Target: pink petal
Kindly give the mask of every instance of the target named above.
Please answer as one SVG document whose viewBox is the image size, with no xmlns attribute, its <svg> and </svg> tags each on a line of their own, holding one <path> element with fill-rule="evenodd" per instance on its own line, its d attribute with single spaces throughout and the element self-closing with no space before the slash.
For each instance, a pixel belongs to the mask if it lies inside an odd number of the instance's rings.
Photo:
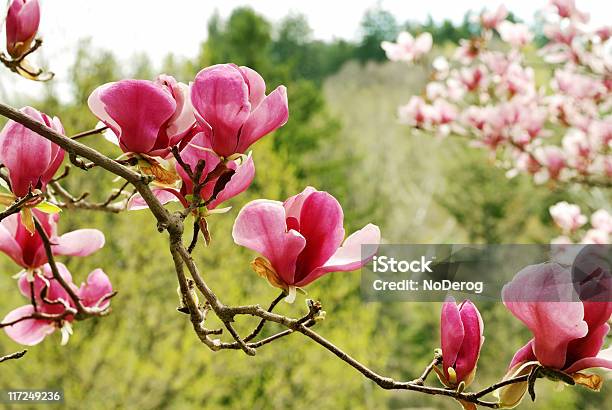
<svg viewBox="0 0 612 410">
<path fill-rule="evenodd" d="M 81 229 L 66 233 L 60 236 L 53 248 L 53 253 L 57 255 L 74 256 L 87 256 L 102 248 L 105 243 L 105 238 L 103 233 L 96 229 Z"/>
<path fill-rule="evenodd" d="M 205 180 L 209 173 L 213 171 L 220 162 L 219 158 L 215 153 L 210 151 L 212 147 L 209 136 L 207 132 L 198 132 L 185 147 L 180 153 L 182 160 L 191 167 L 192 172 L 194 173 L 200 160 L 205 160 L 205 165 L 202 174 L 201 181 Z M 187 174 L 181 166 L 177 164 L 176 169 L 186 185 L 186 190 L 190 193 L 192 193 L 192 182 Z"/>
<path fill-rule="evenodd" d="M 166 189 L 151 189 L 153 195 L 159 200 L 162 205 L 164 205 L 170 202 L 175 202 L 179 201 L 178 195 L 181 195 L 177 192 L 173 193 Z M 127 209 L 130 211 L 148 209 L 148 205 L 144 199 L 141 195 L 137 193 L 132 196 L 129 200 L 127 204 Z"/>
<path fill-rule="evenodd" d="M 175 139 L 179 138 L 192 128 L 195 123 L 195 118 L 189 95 L 189 88 L 186 84 L 178 82 L 171 76 L 167 75 L 160 75 L 156 82 L 167 87 L 176 103 L 176 110 L 172 116 L 168 121 L 168 127 L 166 131 L 167 135 L 171 138 L 170 146 L 174 146 L 178 141 Z"/>
<path fill-rule="evenodd" d="M 8 121 L 0 135 L 0 160 L 9 171 L 9 177 L 13 193 L 17 196 L 21 197 L 26 195 L 30 186 L 36 187 L 52 161 L 51 155 L 52 151 L 52 143 L 36 133 L 13 121 Z M 26 107 L 19 110 L 39 122 L 45 123 L 41 113 L 30 107 Z"/>
<path fill-rule="evenodd" d="M 302 206 L 307 197 L 318 190 L 310 186 L 307 186 L 301 193 L 293 196 L 287 199 L 284 203 L 285 211 L 288 218 L 295 218 L 299 220 L 301 212 Z"/>
<path fill-rule="evenodd" d="M 43 320 L 33 319 L 27 319 L 10 326 L 4 328 L 5 331 L 10 338 L 16 342 L 23 345 L 32 346 L 41 342 L 48 335 L 54 332 L 56 328 L 51 322 Z M 34 311 L 33 305 L 26 305 L 18 308 L 8 313 L 8 314 L 1 322 L 6 323 L 31 315 Z"/>
<path fill-rule="evenodd" d="M 512 281 L 503 287 L 502 298 L 507 308 L 530 329 L 534 336 L 534 353 L 542 365 L 559 369 L 563 368 L 566 360 L 566 354 L 568 345 L 572 340 L 584 337 L 588 332 L 588 327 L 584 319 L 584 310 L 582 302 L 566 302 L 572 300 L 573 290 L 570 272 L 559 265 L 550 263 L 529 266 L 518 273 Z"/>
<path fill-rule="evenodd" d="M 249 95 L 249 99 L 251 106 L 251 110 L 255 110 L 263 100 L 265 96 L 266 87 L 265 82 L 261 75 L 254 70 L 250 68 L 242 65 L 239 69 L 243 75 L 248 86 Z"/>
<path fill-rule="evenodd" d="M 41 181 L 43 185 L 42 188 L 43 190 L 49 182 L 54 176 L 62 163 L 65 155 L 65 152 L 60 148 L 54 144 L 52 144 L 52 152 L 51 161 L 48 168 L 42 176 Z M 54 153 L 53 155 L 53 151 L 57 151 Z"/>
<path fill-rule="evenodd" d="M 117 139 L 116 145 L 119 145 L 119 136 L 121 133 L 121 127 L 117 123 L 107 112 L 104 104 L 101 99 L 102 95 L 106 94 L 111 86 L 116 83 L 111 82 L 97 87 L 90 95 L 88 99 L 88 105 L 93 114 L 102 122 L 107 125 L 112 133 Z M 107 137 L 105 132 L 105 138 L 113 143 L 112 138 Z"/>
<path fill-rule="evenodd" d="M 524 346 L 516 352 L 509 366 L 509 370 L 520 364 L 525 362 L 538 361 L 533 352 L 533 338 Z"/>
<path fill-rule="evenodd" d="M 40 299 L 40 294 L 43 288 L 50 286 L 49 278 L 39 275 L 35 275 L 33 282 L 28 281 L 26 272 L 24 271 L 19 278 L 17 282 L 20 293 L 26 298 L 30 299 L 32 295 L 32 291 L 33 289 L 34 296 L 38 299 Z"/>
<path fill-rule="evenodd" d="M 341 246 L 323 266 L 315 269 L 302 280 L 295 285 L 298 286 L 305 286 L 327 273 L 334 272 L 352 271 L 360 268 L 368 262 L 376 254 L 381 238 L 380 230 L 377 225 L 369 224 L 360 230 L 355 232 L 348 237 Z M 375 246 L 368 246 L 362 249 L 362 245 L 377 245 Z M 362 251 L 368 252 L 362 255 Z"/>
<path fill-rule="evenodd" d="M 255 110 L 251 112 L 241 131 L 238 146 L 235 151 L 243 153 L 254 143 L 259 139 L 280 127 L 286 123 L 288 119 L 288 104 L 286 90 L 285 86 L 280 86 L 267 96 Z"/>
<path fill-rule="evenodd" d="M 306 240 L 306 246 L 299 256 L 297 262 L 297 269 L 295 277 L 295 283 L 303 281 L 314 269 L 324 265 L 338 249 L 343 240 L 345 232 L 343 226 L 343 211 L 337 200 L 327 192 L 314 192 L 304 201 L 299 218 L 300 233 Z"/>
<path fill-rule="evenodd" d="M 583 302 L 584 308 L 584 319 L 587 323 L 590 329 L 598 327 L 610 320 L 612 313 L 612 302 L 608 301 L 606 302 L 592 301 L 594 302 L 587 301 Z"/>
<path fill-rule="evenodd" d="M 49 288 L 47 292 L 47 299 L 53 301 L 61 299 L 68 302 L 72 302 L 72 301 L 66 290 L 62 287 L 60 283 L 54 279 L 51 279 L 54 277 L 51 268 L 51 267 L 48 263 L 43 266 L 44 277 L 50 279 L 49 284 Z M 73 290 L 76 290 L 76 287 L 73 282 L 71 273 L 64 264 L 60 263 L 55 263 L 61 276 L 64 280 L 66 282 L 70 285 Z"/>
<path fill-rule="evenodd" d="M 471 382 L 470 376 L 475 370 L 480 353 L 481 347 L 484 341 L 483 333 L 484 327 L 480 313 L 472 302 L 468 300 L 462 303 L 460 307 L 460 314 L 465 335 L 455 364 L 455 368 L 457 376 L 457 380 L 462 381 Z"/>
<path fill-rule="evenodd" d="M 21 293 L 26 298 L 30 299 L 33 291 L 35 297 L 39 304 L 43 306 L 43 310 L 51 310 L 53 314 L 55 309 L 48 309 L 51 305 L 43 301 L 41 295 L 44 288 L 47 288 L 46 293 L 46 300 L 53 302 L 54 301 L 63 300 L 70 303 L 72 300 L 67 292 L 57 280 L 55 280 L 49 263 L 43 266 L 43 275 L 34 275 L 34 283 L 29 282 L 26 275 L 22 275 L 18 281 L 18 286 Z M 75 290 L 76 288 L 72 281 L 72 277 L 66 266 L 61 263 L 57 263 L 56 265 L 60 274 L 65 281 Z M 60 307 L 59 312 L 63 311 L 60 305 L 52 305 Z"/>
<path fill-rule="evenodd" d="M 18 265 L 23 266 L 25 265 L 22 255 L 22 250 L 20 246 L 12 234 L 8 225 L 18 219 L 18 215 L 11 215 L 0 222 L 0 251 L 6 254 L 14 260 Z"/>
<path fill-rule="evenodd" d="M 42 177 L 43 189 L 46 185 L 53 177 L 57 171 L 63 161 L 65 154 L 64 150 L 55 144 L 51 144 L 51 153 L 50 162 L 49 166 L 45 172 Z M 60 134 L 65 135 L 65 132 L 62 123 L 58 117 L 54 117 L 49 123 L 48 126 Z"/>
<path fill-rule="evenodd" d="M 281 202 L 266 200 L 257 200 L 249 203 L 240 211 L 234 223 L 232 234 L 235 243 L 258 252 L 268 259 L 280 277 L 289 285 L 293 285 L 297 257 L 304 248 L 306 243 L 304 237 L 294 230 L 287 231 L 285 212 Z"/>
<path fill-rule="evenodd" d="M 35 268 L 47 263 L 47 256 L 42 241 L 38 233 L 32 234 L 26 229 L 24 225 L 20 222 L 16 237 L 17 241 L 21 244 L 24 260 L 28 266 Z M 57 222 L 59 218 L 59 214 L 47 214 L 33 208 L 33 214 L 41 224 L 44 230 L 50 239 L 52 243 L 56 241 L 57 237 Z"/>
<path fill-rule="evenodd" d="M 208 209 L 213 209 L 223 202 L 238 195 L 243 192 L 249 187 L 253 180 L 255 175 L 255 166 L 252 157 L 249 156 L 247 160 L 237 168 L 230 180 L 225 187 L 217 196 L 217 198 L 208 205 Z"/>
<path fill-rule="evenodd" d="M 175 112 L 176 103 L 169 93 L 159 86 L 150 81 L 142 80 L 123 80 L 118 82 L 105 85 L 99 92 L 90 95 L 90 107 L 95 115 L 99 109 L 96 101 L 97 97 L 102 102 L 107 116 L 102 116 L 98 118 L 104 121 L 108 116 L 118 125 L 120 132 L 117 132 L 121 148 L 127 152 L 147 153 L 153 148 L 161 129 Z"/>
<path fill-rule="evenodd" d="M 448 373 L 447 369 L 454 367 L 465 336 L 465 332 L 459 309 L 453 298 L 448 298 L 443 305 L 441 315 L 441 344 L 443 360 L 443 369 L 444 373 L 448 378 Z"/>
<path fill-rule="evenodd" d="M 191 86 L 191 100 L 199 121 L 205 126 L 209 126 L 213 129 L 212 140 L 212 147 L 220 156 L 228 156 L 236 152 L 239 131 L 249 116 L 251 108 L 248 97 L 248 87 L 241 72 L 236 66 L 229 64 L 219 64 L 204 69 L 197 74 Z"/>
<path fill-rule="evenodd" d="M 433 43 L 433 39 L 430 33 L 426 32 L 423 33 L 416 37 L 414 44 L 414 50 L 422 54 L 427 53 L 431 48 Z"/>
<path fill-rule="evenodd" d="M 103 271 L 102 269 L 96 269 L 89 274 L 86 283 L 82 284 L 78 292 L 79 297 L 85 306 L 92 307 L 106 308 L 110 303 L 109 299 L 100 304 L 102 299 L 112 293 L 113 289 L 109 278 Z"/>
<path fill-rule="evenodd" d="M 580 360 L 575 363 L 570 367 L 565 370 L 565 372 L 571 374 L 585 369 L 594 368 L 599 368 L 612 369 L 612 346 L 610 348 L 600 351 L 597 357 L 593 357 L 587 358 Z"/>
<path fill-rule="evenodd" d="M 571 366 L 576 362 L 585 358 L 595 357 L 602 348 L 611 327 L 606 323 L 596 328 L 590 329 L 588 335 L 583 338 L 574 340 L 568 345 L 568 351 L 566 361 L 566 366 Z"/>
</svg>

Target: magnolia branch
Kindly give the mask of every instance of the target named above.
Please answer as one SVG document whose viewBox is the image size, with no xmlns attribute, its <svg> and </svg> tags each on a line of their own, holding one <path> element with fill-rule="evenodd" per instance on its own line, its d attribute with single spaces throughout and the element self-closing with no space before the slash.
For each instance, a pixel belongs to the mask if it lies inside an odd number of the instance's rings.
<svg viewBox="0 0 612 410">
<path fill-rule="evenodd" d="M 60 272 L 55 261 L 52 249 L 52 245 L 43 227 L 35 217 L 34 222 L 36 230 L 42 240 L 49 265 L 50 265 L 53 277 L 69 295 L 76 307 L 77 311 L 76 318 L 79 319 L 91 316 L 104 316 L 110 314 L 110 308 L 91 308 L 83 305 L 80 298 L 75 291 L 63 277 Z M 106 300 L 115 294 L 105 296 Z"/>
<path fill-rule="evenodd" d="M 129 184 L 128 180 L 118 189 L 111 193 L 104 201 L 98 202 L 90 202 L 85 200 L 89 195 L 88 191 L 83 193 L 77 197 L 72 194 L 56 181 L 52 181 L 49 185 L 52 195 L 56 198 L 53 198 L 53 203 L 61 208 L 70 209 L 96 210 L 114 213 L 118 213 L 125 210 L 127 205 L 127 197 L 122 200 L 118 199 L 123 195 L 130 196 L 126 189 Z M 59 196 L 63 201 L 58 200 Z"/>
<path fill-rule="evenodd" d="M 71 139 L 75 140 L 83 138 L 89 136 L 97 134 L 102 133 L 108 129 L 108 126 L 102 126 L 102 127 L 82 132 L 74 135 L 70 137 Z"/>
<path fill-rule="evenodd" d="M 14 360 L 22 358 L 27 352 L 27 350 L 24 350 L 17 352 L 3 356 L 0 357 L 0 363 L 10 360 Z"/>
<path fill-rule="evenodd" d="M 42 193 L 33 193 L 31 190 L 28 194 L 21 198 L 17 198 L 10 206 L 0 213 L 0 221 L 11 215 L 15 214 L 21 211 L 21 209 L 29 203 L 36 200 L 41 198 Z"/>
<path fill-rule="evenodd" d="M 28 50 L 18 58 L 14 59 L 0 52 L 0 62 L 4 65 L 11 71 L 20 75 L 23 73 L 27 74 L 32 80 L 41 81 L 46 81 L 50 80 L 54 77 L 54 73 L 50 72 L 46 72 L 40 68 L 35 71 L 34 72 L 32 67 L 27 63 L 26 58 L 40 48 L 43 42 L 41 38 L 37 38 L 32 45 L 29 50 Z"/>
<path fill-rule="evenodd" d="M 169 245 L 183 301 L 196 334 L 203 344 L 214 351 L 225 349 L 240 349 L 250 355 L 255 355 L 257 349 L 269 343 L 294 333 L 300 333 L 327 350 L 384 389 L 408 390 L 433 395 L 441 395 L 491 408 L 498 408 L 498 403 L 480 400 L 482 397 L 504 386 L 525 381 L 525 376 L 507 380 L 475 393 L 468 393 L 456 390 L 423 385 L 426 377 L 439 362 L 440 358 L 435 356 L 433 362 L 427 366 L 421 377 L 413 381 L 401 382 L 377 373 L 310 328 L 323 317 L 322 304 L 308 300 L 308 313 L 297 319 L 273 313 L 273 309 L 280 299 L 280 295 L 266 311 L 258 305 L 228 306 L 223 303 L 204 280 L 190 253 L 183 243 L 184 221 L 189 212 L 198 207 L 185 212 L 170 213 L 155 197 L 148 185 L 152 180 L 150 176 L 145 176 L 81 143 L 58 133 L 7 105 L 0 103 L 0 114 L 21 124 L 58 145 L 65 150 L 74 161 L 83 158 L 132 184 L 146 202 L 157 221 L 158 232 L 166 231 L 169 236 Z M 79 315 L 87 314 L 102 315 L 108 312 L 85 308 L 75 293 L 62 278 L 55 263 L 49 238 L 36 220 L 36 228 L 43 239 L 47 256 L 55 279 L 63 286 L 74 301 Z M 220 334 L 222 329 L 207 329 L 204 325 L 207 316 L 211 311 L 219 318 L 234 340 L 233 342 L 223 342 L 210 336 Z M 232 324 L 238 316 L 252 316 L 260 319 L 254 330 L 245 337 L 240 336 Z M 274 322 L 287 329 L 256 342 L 249 342 L 259 334 L 265 322 Z M 196 288 L 205 298 L 205 303 L 200 305 L 184 269 L 187 270 Z M 198 180 L 194 172 L 194 181 Z"/>
</svg>

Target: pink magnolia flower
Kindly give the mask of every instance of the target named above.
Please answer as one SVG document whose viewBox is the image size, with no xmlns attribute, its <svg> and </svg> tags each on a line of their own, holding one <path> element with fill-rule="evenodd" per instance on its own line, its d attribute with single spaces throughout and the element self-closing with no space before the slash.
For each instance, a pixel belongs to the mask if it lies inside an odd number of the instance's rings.
<svg viewBox="0 0 612 410">
<path fill-rule="evenodd" d="M 219 192 L 214 191 L 221 177 L 212 175 L 221 162 L 220 158 L 213 152 L 208 135 L 200 131 L 180 153 L 182 159 L 194 173 L 200 160 L 204 160 L 205 164 L 200 181 L 206 182 L 200 191 L 200 195 L 208 210 L 214 209 L 220 204 L 232 198 L 245 191 L 253 181 L 255 173 L 255 167 L 251 156 L 227 162 L 225 166 L 234 172 Z M 176 169 L 182 181 L 180 190 L 172 188 L 153 188 L 153 193 L 162 204 L 178 200 L 182 202 L 184 206 L 188 206 L 189 198 L 193 193 L 193 183 L 191 179 L 180 165 L 176 163 Z M 149 207 L 141 196 L 137 193 L 128 201 L 128 209 L 133 211 Z"/>
<path fill-rule="evenodd" d="M 557 13 L 560 17 L 565 18 L 574 19 L 580 22 L 584 23 L 588 22 L 589 18 L 588 13 L 583 12 L 577 9 L 575 4 L 575 0 L 550 0 L 550 4 L 555 8 Z"/>
<path fill-rule="evenodd" d="M 612 26 L 603 26 L 596 30 L 596 35 L 600 38 L 601 42 L 605 42 L 610 38 L 612 37 Z"/>
<path fill-rule="evenodd" d="M 535 181 L 537 183 L 543 183 L 550 179 L 555 180 L 559 179 L 562 171 L 566 166 L 565 152 L 560 147 L 551 145 L 547 145 L 545 146 L 539 147 L 534 150 L 534 156 L 544 168 L 537 173 Z"/>
<path fill-rule="evenodd" d="M 532 40 L 533 36 L 529 29 L 527 25 L 520 23 L 513 23 L 509 21 L 503 21 L 499 23 L 497 29 L 503 41 L 509 43 L 513 47 L 518 48 L 524 46 Z"/>
<path fill-rule="evenodd" d="M 569 69 L 561 69 L 555 71 L 553 85 L 557 91 L 565 95 L 568 95 L 577 99 L 598 99 L 607 94 L 608 91 L 603 83 L 586 75 L 579 74 Z"/>
<path fill-rule="evenodd" d="M 408 32 L 403 31 L 399 34 L 395 43 L 384 41 L 381 43 L 381 47 L 385 50 L 387 57 L 392 61 L 396 61 L 413 62 L 419 60 L 431 50 L 433 44 L 433 40 L 431 34 L 427 32 L 422 33 L 415 38 Z"/>
<path fill-rule="evenodd" d="M 559 43 L 563 44 L 567 46 L 571 46 L 574 39 L 581 33 L 578 27 L 573 23 L 566 26 L 562 26 L 559 22 L 554 24 L 549 24 L 545 25 L 543 31 L 546 37 L 554 43 Z M 547 53 L 550 47 L 542 49 L 542 52 Z"/>
<path fill-rule="evenodd" d="M 16 263 L 25 269 L 33 270 L 48 262 L 42 240 L 38 233 L 31 234 L 22 222 L 22 214 L 14 214 L 7 217 L 0 222 L 0 251 L 6 254 Z M 52 248 L 55 255 L 77 256 L 86 256 L 102 248 L 105 242 L 104 234 L 96 229 L 81 229 L 58 235 L 57 230 L 58 214 L 47 214 L 33 208 L 33 215 L 40 221 L 52 244 Z"/>
<path fill-rule="evenodd" d="M 48 315 L 60 316 L 66 312 L 66 306 L 74 308 L 76 305 L 67 292 L 54 277 L 49 264 L 45 264 L 42 268 L 40 273 L 34 275 L 33 282 L 29 282 L 25 276 L 20 278 L 18 283 L 20 291 L 28 300 L 34 299 L 36 304 L 36 311 L 32 304 L 22 306 L 8 313 L 1 323 L 9 323 L 27 317 L 13 325 L 4 328 L 8 336 L 17 343 L 30 346 L 38 344 L 47 336 L 60 329 L 62 333 L 62 344 L 66 343 L 72 331 L 71 323 L 76 319 L 71 313 L 56 321 L 44 318 L 28 318 L 37 312 Z M 73 283 L 72 276 L 64 264 L 57 263 L 58 271 L 62 277 L 75 292 L 85 307 L 104 309 L 109 306 L 110 301 L 106 299 L 112 292 L 112 285 L 107 275 L 100 269 L 96 269 L 89 274 L 86 282 L 79 287 Z"/>
<path fill-rule="evenodd" d="M 587 217 L 581 213 L 580 207 L 574 204 L 570 204 L 565 201 L 557 203 L 549 208 L 549 211 L 555 223 L 565 232 L 572 232 L 584 225 L 587 221 Z"/>
<path fill-rule="evenodd" d="M 350 271 L 360 268 L 374 256 L 380 241 L 380 229 L 375 225 L 369 224 L 344 240 L 343 211 L 337 200 L 327 192 L 318 191 L 310 186 L 301 193 L 291 197 L 283 203 L 270 200 L 258 200 L 248 203 L 239 213 L 235 221 L 232 233 L 235 243 L 260 253 L 263 257 L 256 258 L 252 265 L 257 273 L 267 278 L 272 285 L 289 291 L 290 300 L 294 297 L 296 287 L 303 287 L 329 272 Z M 363 249 L 366 254 L 361 254 L 364 243 L 374 245 Z"/>
<path fill-rule="evenodd" d="M 437 122 L 438 117 L 438 113 L 432 105 L 427 104 L 423 98 L 419 96 L 412 96 L 407 104 L 399 107 L 398 112 L 399 121 L 402 123 L 418 127 L 427 127 Z"/>
<path fill-rule="evenodd" d="M 30 189 L 37 189 L 44 190 L 47 184 L 52 178 L 64 159 L 64 151 L 57 145 L 20 124 L 11 120 L 7 122 L 0 134 L 0 162 L 7 168 L 12 192 L 19 197 L 27 195 Z M 19 110 L 25 114 L 51 128 L 60 134 L 64 134 L 63 126 L 57 117 L 52 118 L 31 107 L 25 107 Z"/>
<path fill-rule="evenodd" d="M 105 84 L 95 89 L 88 99 L 88 105 L 93 114 L 105 124 L 115 134 L 119 146 L 125 152 L 165 157 L 171 148 L 176 145 L 189 134 L 195 123 L 195 119 L 189 99 L 187 85 L 176 81 L 173 77 L 166 75 L 161 75 L 154 81 L 129 79 Z"/>
<path fill-rule="evenodd" d="M 490 29 L 496 29 L 499 24 L 506 19 L 508 15 L 508 11 L 506 7 L 501 3 L 495 11 L 485 10 L 481 15 L 481 24 L 483 28 Z"/>
<path fill-rule="evenodd" d="M 455 388 L 462 382 L 467 386 L 471 384 L 474 378 L 481 347 L 484 342 L 484 325 L 479 311 L 471 301 L 467 300 L 458 305 L 452 297 L 443 304 L 441 316 L 441 341 L 443 362 L 441 370 L 436 368 L 440 380 L 446 387 Z"/>
<path fill-rule="evenodd" d="M 603 279 L 608 283 L 599 283 L 606 293 L 601 300 L 599 294 L 595 300 L 589 298 L 585 301 L 574 301 L 579 296 L 584 299 L 582 295 L 577 295 L 570 270 L 554 262 L 529 266 L 517 273 L 513 280 L 502 289 L 503 302 L 513 315 L 523 322 L 533 334 L 533 339 L 517 351 L 510 364 L 506 378 L 527 374 L 538 363 L 549 368 L 559 370 L 573 377 L 576 382 L 597 390 L 601 385 L 601 378 L 596 375 L 586 375 L 579 372 L 589 368 L 601 368 L 612 369 L 612 349 L 601 350 L 610 328 L 607 322 L 612 314 L 611 290 L 609 276 Z M 511 407 L 519 403 L 527 388 L 526 382 L 502 390 L 500 396 L 504 405 Z M 593 285 L 590 281 L 585 287 Z"/>
<path fill-rule="evenodd" d="M 459 73 L 459 76 L 462 83 L 470 92 L 474 91 L 482 86 L 486 86 L 486 80 L 485 76 L 486 74 L 483 66 L 477 66 L 475 67 L 462 67 Z"/>
<path fill-rule="evenodd" d="M 591 225 L 596 229 L 601 230 L 610 234 L 612 234 L 612 216 L 609 212 L 604 209 L 599 209 L 591 215 Z"/>
<path fill-rule="evenodd" d="M 610 234 L 606 231 L 599 229 L 589 229 L 585 234 L 580 243 L 587 244 L 597 244 L 601 245 L 610 243 Z"/>
<path fill-rule="evenodd" d="M 241 67 L 231 64 L 219 64 L 201 70 L 196 76 L 194 81 L 191 85 L 191 98 L 197 120 L 203 132 L 210 138 L 212 148 L 219 156 L 228 157 L 236 153 L 244 153 L 251 145 L 264 136 L 285 124 L 288 118 L 288 106 L 286 90 L 285 86 L 280 86 L 268 95 L 265 95 L 266 87 L 264 80 L 257 72 L 247 67 Z"/>
<path fill-rule="evenodd" d="M 19 58 L 29 50 L 38 30 L 40 19 L 40 8 L 38 0 L 12 0 L 9 6 L 6 18 L 6 32 L 7 52 L 14 58 Z"/>
</svg>

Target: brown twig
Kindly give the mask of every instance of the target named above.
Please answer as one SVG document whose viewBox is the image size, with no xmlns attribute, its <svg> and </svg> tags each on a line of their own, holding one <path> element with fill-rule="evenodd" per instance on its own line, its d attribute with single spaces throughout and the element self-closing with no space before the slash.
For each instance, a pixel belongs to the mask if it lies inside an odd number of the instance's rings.
<svg viewBox="0 0 612 410">
<path fill-rule="evenodd" d="M 41 198 L 42 194 L 40 193 L 34 193 L 31 191 L 23 197 L 18 199 L 8 207 L 4 211 L 0 212 L 0 221 L 11 215 L 15 214 L 21 211 L 22 208 L 30 202 L 37 199 Z"/>
<path fill-rule="evenodd" d="M 22 358 L 27 352 L 27 350 L 23 350 L 17 352 L 0 357 L 0 363 L 10 360 L 14 360 Z"/>
<path fill-rule="evenodd" d="M 108 126 L 104 126 L 102 127 L 93 129 L 79 133 L 76 134 L 70 137 L 72 140 L 76 140 L 89 136 L 97 134 L 102 133 L 105 131 L 109 128 Z"/>
<path fill-rule="evenodd" d="M 12 326 L 25 320 L 31 320 L 31 319 L 52 321 L 56 322 L 60 322 L 68 316 L 74 315 L 78 312 L 73 308 L 69 308 L 58 314 L 49 314 L 41 312 L 34 312 L 30 315 L 24 316 L 9 322 L 0 323 L 0 328 Z"/>
<path fill-rule="evenodd" d="M 59 176 L 55 177 L 49 181 L 51 183 L 57 182 L 65 178 L 69 175 L 71 167 L 69 166 L 71 165 L 65 165 L 65 166 L 62 172 Z"/>
<path fill-rule="evenodd" d="M 423 372 L 420 377 L 412 381 L 415 384 L 420 385 L 424 385 L 425 382 L 427 378 L 431 372 L 434 368 L 442 363 L 442 356 L 440 351 L 436 351 L 434 354 L 434 358 L 433 359 Z"/>
<path fill-rule="evenodd" d="M 261 331 L 265 325 L 266 321 L 262 319 L 251 333 L 244 338 L 244 341 L 247 342 L 255 338 Z M 271 303 L 267 311 L 272 312 L 276 305 L 281 302 L 286 295 L 285 291 L 281 291 L 281 292 Z"/>
<path fill-rule="evenodd" d="M 97 203 L 89 202 L 83 200 L 90 194 L 87 192 L 83 192 L 80 196 L 76 197 L 69 192 L 57 182 L 53 181 L 47 186 L 51 189 L 52 193 L 59 197 L 63 198 L 64 202 L 54 200 L 53 203 L 61 208 L 72 209 L 93 210 L 104 211 L 114 213 L 118 213 L 125 210 L 127 205 L 127 200 L 111 203 L 115 200 L 123 193 L 129 182 L 126 182 L 118 191 L 111 194 L 109 196 L 105 201 Z"/>
<path fill-rule="evenodd" d="M 20 75 L 21 75 L 20 70 L 29 75 L 33 80 L 40 81 L 46 81 L 50 80 L 54 77 L 54 73 L 50 72 L 46 72 L 42 69 L 40 67 L 36 73 L 31 71 L 23 65 L 25 58 L 32 54 L 42 46 L 43 41 L 39 38 L 37 38 L 29 49 L 19 57 L 14 59 L 13 58 L 2 53 L 0 53 L 0 62 L 4 65 L 11 71 Z M 48 75 L 46 77 L 42 77 L 43 73 Z"/>
<path fill-rule="evenodd" d="M 89 316 L 104 316 L 110 313 L 110 309 L 90 308 L 83 305 L 81 300 L 73 288 L 68 284 L 59 271 L 53 255 L 52 246 L 48 236 L 43 227 L 35 216 L 34 218 L 34 222 L 36 230 L 42 241 L 46 256 L 54 278 L 68 294 L 77 309 L 77 319 L 83 318 Z"/>
</svg>

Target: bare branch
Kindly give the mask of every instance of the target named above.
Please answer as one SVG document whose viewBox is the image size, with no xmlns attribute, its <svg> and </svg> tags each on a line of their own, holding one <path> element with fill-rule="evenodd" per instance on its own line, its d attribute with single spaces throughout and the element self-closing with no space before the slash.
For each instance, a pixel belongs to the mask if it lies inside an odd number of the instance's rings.
<svg viewBox="0 0 612 410">
<path fill-rule="evenodd" d="M 54 278 L 68 294 L 76 306 L 78 312 L 77 314 L 77 318 L 83 318 L 89 316 L 105 316 L 110 312 L 110 308 L 101 309 L 99 308 L 90 308 L 83 305 L 81 300 L 74 290 L 66 281 L 58 270 L 54 257 L 50 241 L 43 227 L 35 216 L 34 218 L 34 222 L 36 230 L 42 240 L 46 255 Z"/>
<path fill-rule="evenodd" d="M 247 342 L 253 339 L 260 333 L 264 326 L 266 322 L 263 318 L 258 324 L 251 334 L 248 335 L 243 339 Z M 285 291 L 282 291 L 271 303 L 267 311 L 271 313 L 278 303 L 280 303 L 286 295 Z"/>
<path fill-rule="evenodd" d="M 442 363 L 442 356 L 440 351 L 436 351 L 434 354 L 434 358 L 431 362 L 425 369 L 421 376 L 418 378 L 412 381 L 412 383 L 419 385 L 423 385 L 429 375 L 434 368 Z"/>
<path fill-rule="evenodd" d="M 93 135 L 97 134 L 102 133 L 108 129 L 110 127 L 106 126 L 102 126 L 104 127 L 97 128 L 79 133 L 69 137 L 73 140 L 81 139 L 82 138 Z"/>
<path fill-rule="evenodd" d="M 0 213 L 0 221 L 11 215 L 15 214 L 21 211 L 21 209 L 29 203 L 42 197 L 42 193 L 33 193 L 31 190 L 28 194 L 21 198 L 19 198 L 12 204 Z"/>
<path fill-rule="evenodd" d="M 27 350 L 23 350 L 18 352 L 17 352 L 0 357 L 0 363 L 10 360 L 14 360 L 22 358 L 27 352 Z"/>
</svg>

